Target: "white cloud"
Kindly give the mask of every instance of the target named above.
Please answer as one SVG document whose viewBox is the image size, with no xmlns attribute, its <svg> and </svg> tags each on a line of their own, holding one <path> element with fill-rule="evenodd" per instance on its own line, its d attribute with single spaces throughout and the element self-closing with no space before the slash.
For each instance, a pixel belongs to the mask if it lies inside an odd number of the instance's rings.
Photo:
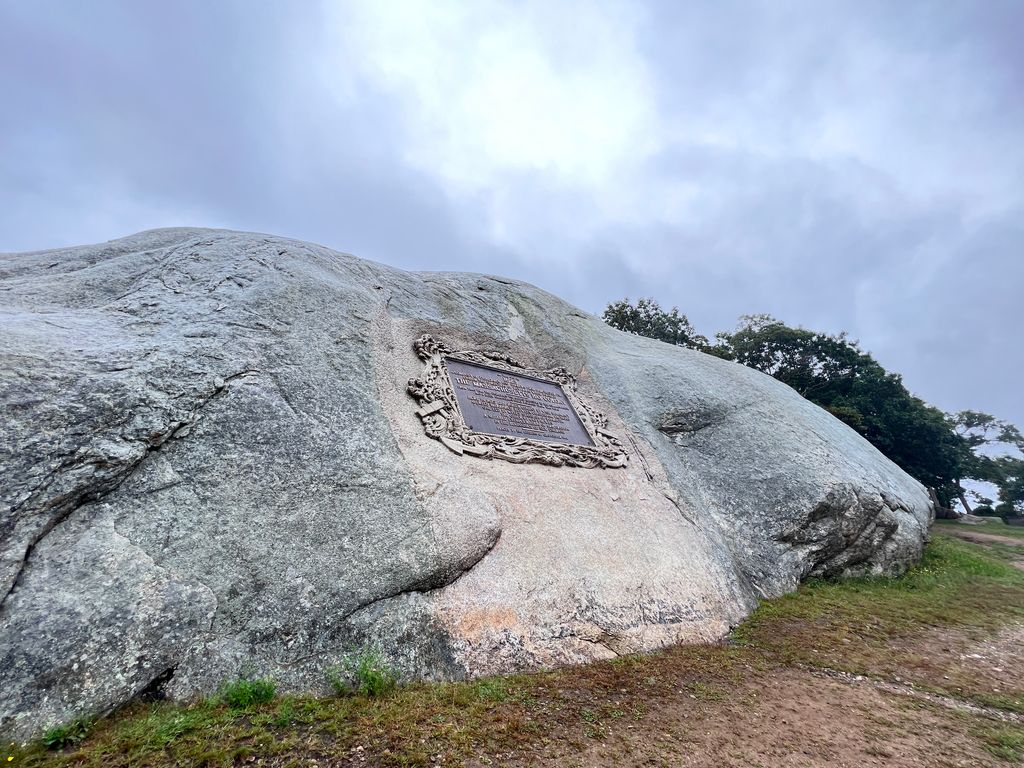
<svg viewBox="0 0 1024 768">
<path fill-rule="evenodd" d="M 974 406 L 1024 423 L 1019 395 L 1019 334 L 1024 202 L 1024 109 L 1020 3 L 846 2 L 562 0 L 328 0 L 305 14 L 288 3 L 162 4 L 68 4 L 57 16 L 43 4 L 23 4 L 0 25 L 0 88 L 13 119 L 0 134 L 0 248 L 32 248 L 112 237 L 146 227 L 184 222 L 280 232 L 410 268 L 484 271 L 520 276 L 594 311 L 626 292 L 677 304 L 705 331 L 730 326 L 740 312 L 769 311 L 790 322 L 831 331 L 847 329 L 924 396 L 947 408 Z"/>
<path fill-rule="evenodd" d="M 408 128 L 402 149 L 405 161 L 436 176 L 452 196 L 483 195 L 490 197 L 492 233 L 498 241 L 518 230 L 524 213 L 520 199 L 501 193 L 510 177 L 543 175 L 545 185 L 585 193 L 599 215 L 611 216 L 629 207 L 622 179 L 633 175 L 638 165 L 660 146 L 658 120 L 649 73 L 635 45 L 635 31 L 642 20 L 631 6 L 570 1 L 513 3 L 377 2 L 370 0 L 340 9 L 331 5 L 328 15 L 346 52 L 338 67 L 357 65 L 365 78 L 400 101 Z"/>
</svg>

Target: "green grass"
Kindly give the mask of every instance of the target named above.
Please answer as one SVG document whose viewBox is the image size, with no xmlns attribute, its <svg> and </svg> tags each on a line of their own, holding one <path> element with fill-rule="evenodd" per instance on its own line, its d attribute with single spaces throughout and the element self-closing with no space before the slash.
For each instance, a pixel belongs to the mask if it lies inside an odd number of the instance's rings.
<svg viewBox="0 0 1024 768">
<path fill-rule="evenodd" d="M 959 633 L 981 642 L 1003 625 L 1024 620 L 1024 572 L 1007 564 L 993 548 L 940 535 L 935 536 L 920 563 L 900 578 L 866 578 L 843 581 L 809 581 L 794 593 L 762 604 L 734 633 L 734 639 L 743 647 L 759 649 L 784 663 L 832 669 L 888 680 L 897 675 L 921 689 L 1011 711 L 1020 711 L 1024 705 L 1024 691 L 995 693 L 982 681 L 973 678 L 969 670 L 943 661 L 941 648 L 923 648 L 913 640 L 926 632 Z"/>
<path fill-rule="evenodd" d="M 80 742 L 87 736 L 91 725 L 91 720 L 87 718 L 78 718 L 68 723 L 47 729 L 41 737 L 42 744 L 49 749 L 61 749 Z"/>
<path fill-rule="evenodd" d="M 1024 546 L 1009 543 L 999 542 L 986 542 L 984 545 L 986 552 L 990 555 L 1009 563 L 1017 563 L 1024 562 Z"/>
<path fill-rule="evenodd" d="M 328 668 L 325 673 L 331 686 L 339 696 L 352 693 L 370 697 L 384 696 L 394 691 L 398 683 L 398 673 L 387 664 L 381 652 L 374 648 L 367 648 L 354 653 L 346 654 L 340 666 Z"/>
<path fill-rule="evenodd" d="M 1024 540 L 1024 526 L 1013 526 L 1004 524 L 999 518 L 991 518 L 987 524 L 975 525 L 965 524 L 949 520 L 936 520 L 934 524 L 936 530 L 941 532 L 950 529 L 956 529 L 1003 536 Z"/>
<path fill-rule="evenodd" d="M 1013 725 L 1005 724 L 996 726 L 990 725 L 983 725 L 975 728 L 974 733 L 981 741 L 985 750 L 994 756 L 1011 763 L 1020 764 L 1024 759 L 1024 727 Z"/>
<path fill-rule="evenodd" d="M 721 701 L 727 699 L 727 692 L 719 687 L 708 685 L 702 682 L 697 681 L 685 685 L 684 688 L 692 697 L 705 700 L 714 701 Z"/>
<path fill-rule="evenodd" d="M 237 710 L 245 710 L 255 705 L 270 701 L 276 696 L 276 684 L 270 679 L 257 679 L 246 677 L 242 677 L 224 684 L 221 688 L 219 694 L 220 699 L 232 709 Z"/>
<path fill-rule="evenodd" d="M 344 669 L 344 697 L 276 697 L 271 681 L 243 678 L 225 686 L 218 697 L 188 706 L 166 702 L 133 704 L 85 729 L 77 726 L 50 732 L 56 752 L 41 742 L 14 751 L 12 765 L 36 768 L 134 768 L 138 766 L 230 766 L 257 755 L 274 765 L 304 765 L 314 756 L 323 764 L 347 761 L 358 745 L 372 745 L 375 764 L 386 766 L 460 765 L 468 759 L 522 749 L 543 750 L 556 743 L 569 750 L 589 739 L 605 739 L 620 723 L 639 728 L 656 715 L 660 698 L 679 695 L 699 706 L 728 704 L 735 691 L 785 665 L 804 664 L 882 676 L 897 670 L 903 675 L 920 674 L 921 685 L 1010 710 L 1017 708 L 1016 692 L 986 693 L 961 680 L 931 679 L 933 655 L 908 641 L 934 629 L 989 634 L 1004 623 L 1024 619 L 1024 575 L 978 545 L 937 535 L 919 565 L 901 577 L 809 582 L 793 594 L 763 603 L 725 645 L 680 646 L 657 654 L 627 656 L 581 668 L 453 683 L 395 685 L 394 673 L 372 651 L 353 655 Z M 972 726 L 979 744 L 1000 759 L 1020 759 L 1022 729 L 980 721 Z"/>
<path fill-rule="evenodd" d="M 208 708 L 186 709 L 171 708 L 153 711 L 149 716 L 142 718 L 128 724 L 124 731 L 126 737 L 140 746 L 150 750 L 162 749 L 184 735 L 206 724 L 210 715 Z"/>
<path fill-rule="evenodd" d="M 997 693 L 991 693 L 986 691 L 970 696 L 975 701 L 983 705 L 1019 714 L 1024 714 L 1024 693 L 1016 695 Z"/>
<path fill-rule="evenodd" d="M 508 701 L 511 697 L 507 680 L 499 677 L 482 679 L 475 684 L 476 694 L 482 700 L 500 702 Z"/>
<path fill-rule="evenodd" d="M 1024 618 L 1024 573 L 987 554 L 981 546 L 943 536 L 935 536 L 919 564 L 899 578 L 870 577 L 841 581 L 811 580 L 791 594 L 765 602 L 734 632 L 733 638 L 741 644 L 769 649 L 792 660 L 805 660 L 827 643 L 841 650 L 852 639 L 889 643 L 894 638 L 929 626 L 995 626 L 1015 618 Z"/>
</svg>

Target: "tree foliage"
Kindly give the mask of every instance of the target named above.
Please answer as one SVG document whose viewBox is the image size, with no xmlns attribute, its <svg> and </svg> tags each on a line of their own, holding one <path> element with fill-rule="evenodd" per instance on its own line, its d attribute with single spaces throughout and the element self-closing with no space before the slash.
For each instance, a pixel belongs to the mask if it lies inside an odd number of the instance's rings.
<svg viewBox="0 0 1024 768">
<path fill-rule="evenodd" d="M 968 410 L 959 412 L 952 417 L 956 433 L 962 438 L 968 449 L 962 464 L 962 477 L 993 483 L 998 488 L 1000 503 L 1009 505 L 1018 511 L 1024 511 L 1024 460 L 1010 454 L 1007 450 L 1024 454 L 1024 437 L 1016 426 L 981 412 Z"/>
<path fill-rule="evenodd" d="M 946 504 L 955 493 L 965 452 L 946 414 L 911 395 L 898 374 L 888 372 L 844 333 L 833 335 L 788 326 L 769 315 L 744 316 L 734 333 L 717 333 L 718 354 L 767 373 L 789 385 L 806 398 L 824 408 L 859 432 L 895 463 L 926 485 L 935 487 Z"/>
<path fill-rule="evenodd" d="M 999 489 L 999 499 L 1001 503 L 1010 505 L 1016 515 L 1024 514 L 1024 460 L 1007 456 L 1003 456 L 996 460 L 998 476 L 995 482 Z"/>
<path fill-rule="evenodd" d="M 705 351 L 709 346 L 708 339 L 696 332 L 687 317 L 679 313 L 676 306 L 666 313 L 654 299 L 640 298 L 634 306 L 627 298 L 608 305 L 603 314 L 604 321 L 613 327 L 633 334 L 662 341 L 671 344 Z"/>
<path fill-rule="evenodd" d="M 743 315 L 735 331 L 718 333 L 711 345 L 675 307 L 667 313 L 652 299 L 640 299 L 635 306 L 626 299 L 610 304 L 603 314 L 606 322 L 622 330 L 710 353 L 754 368 L 779 379 L 859 432 L 889 458 L 928 487 L 935 487 L 941 502 L 949 506 L 956 497 L 965 501 L 962 480 L 969 478 L 994 482 L 1000 489 L 1000 501 L 1024 506 L 1024 462 L 1010 457 L 994 458 L 985 449 L 999 443 L 1024 451 L 1024 438 L 1016 427 L 979 412 L 965 411 L 951 417 L 908 392 L 899 374 L 889 372 L 844 333 L 833 335 L 790 326 L 769 315 Z"/>
</svg>

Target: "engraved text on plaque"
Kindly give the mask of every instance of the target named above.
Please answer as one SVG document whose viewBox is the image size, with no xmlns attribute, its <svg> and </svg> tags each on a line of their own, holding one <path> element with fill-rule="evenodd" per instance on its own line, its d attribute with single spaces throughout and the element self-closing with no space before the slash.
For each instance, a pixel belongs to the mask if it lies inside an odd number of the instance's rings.
<svg viewBox="0 0 1024 768">
<path fill-rule="evenodd" d="M 429 335 L 421 335 L 412 346 L 425 365 L 419 375 L 409 379 L 407 390 L 419 405 L 415 413 L 421 419 L 426 434 L 456 454 L 523 464 L 530 463 L 581 468 L 626 468 L 629 458 L 622 442 L 608 430 L 608 419 L 577 392 L 577 380 L 565 367 L 529 368 L 501 351 L 455 350 Z"/>
<path fill-rule="evenodd" d="M 561 386 L 556 383 L 481 365 L 474 364 L 448 357 L 445 362 L 461 412 L 468 428 L 474 431 L 568 445 L 593 446 L 594 442 L 570 403 Z"/>
</svg>

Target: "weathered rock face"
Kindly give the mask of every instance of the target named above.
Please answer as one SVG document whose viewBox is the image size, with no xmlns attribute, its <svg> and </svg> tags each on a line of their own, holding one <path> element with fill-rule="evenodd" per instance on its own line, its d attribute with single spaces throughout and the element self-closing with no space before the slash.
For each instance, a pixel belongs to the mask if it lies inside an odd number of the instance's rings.
<svg viewBox="0 0 1024 768">
<path fill-rule="evenodd" d="M 446 678 L 581 662 L 675 643 L 718 639 L 763 597 L 783 594 L 808 575 L 900 571 L 920 555 L 932 510 L 925 490 L 843 424 L 769 377 L 736 364 L 624 334 L 527 284 L 477 275 L 404 272 L 304 243 L 254 234 L 181 229 L 149 232 L 98 246 L 0 256 L 0 402 L 4 415 L 0 445 L 0 729 L 21 737 L 78 714 L 106 710 L 149 688 L 180 698 L 212 690 L 242 669 L 275 677 L 284 689 L 318 689 L 342 652 L 366 643 L 377 643 L 408 676 Z M 629 450 L 628 468 L 604 470 L 514 464 L 456 455 L 425 435 L 405 385 L 423 369 L 411 343 L 425 332 L 457 349 L 499 350 L 534 368 L 566 367 Z"/>
</svg>

